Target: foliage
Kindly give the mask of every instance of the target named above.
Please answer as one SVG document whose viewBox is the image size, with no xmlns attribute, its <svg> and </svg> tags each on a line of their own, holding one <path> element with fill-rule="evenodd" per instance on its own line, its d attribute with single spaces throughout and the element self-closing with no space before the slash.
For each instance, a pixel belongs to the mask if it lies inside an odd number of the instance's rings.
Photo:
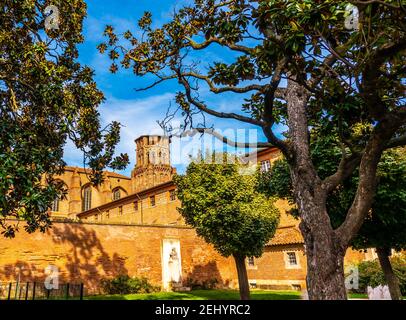
<svg viewBox="0 0 406 320">
<path fill-rule="evenodd" d="M 406 248 L 406 152 L 406 148 L 401 148 L 396 150 L 392 150 L 384 154 L 379 165 L 378 174 L 379 183 L 376 196 L 372 206 L 372 214 L 368 215 L 354 243 L 356 247 L 361 248 L 368 247 L 382 247 L 393 248 L 398 250 Z"/>
<path fill-rule="evenodd" d="M 280 82 L 289 73 L 297 76 L 300 83 L 309 86 L 311 81 L 305 82 L 306 78 L 319 78 L 323 80 L 314 83 L 321 86 L 310 88 L 314 99 L 309 104 L 309 121 L 317 121 L 321 118 L 340 124 L 345 129 L 363 120 L 371 122 L 379 110 L 370 110 L 362 100 L 372 100 L 372 96 L 378 98 L 374 105 L 378 109 L 387 108 L 392 110 L 402 103 L 403 91 L 401 82 L 404 58 L 401 54 L 405 32 L 403 21 L 404 12 L 394 0 L 375 2 L 363 4 L 351 0 L 360 12 L 360 31 L 356 32 L 345 27 L 345 21 L 349 19 L 348 1 L 280 0 L 251 2 L 247 1 L 196 0 L 174 12 L 172 20 L 154 29 L 153 15 L 148 11 L 138 20 L 138 27 L 144 36 L 138 37 L 130 29 L 120 37 L 112 25 L 105 26 L 106 41 L 98 46 L 100 52 L 109 56 L 112 61 L 110 71 L 117 72 L 120 66 L 133 71 L 136 76 L 151 74 L 157 76 L 157 84 L 175 78 L 184 86 L 185 92 L 178 92 L 177 101 L 184 116 L 193 115 L 193 108 L 220 117 L 231 118 L 259 125 L 268 133 L 270 122 L 287 124 L 286 97 L 282 93 Z M 214 95 L 229 92 L 245 95 L 245 103 L 240 107 L 249 117 L 237 117 L 233 114 L 215 113 L 198 97 L 193 97 L 192 92 L 199 90 L 200 86 L 191 86 L 185 82 L 196 82 L 205 83 Z M 187 63 L 185 57 L 192 51 L 200 51 L 217 44 L 226 50 L 229 60 L 207 61 L 207 74 L 195 62 Z M 380 66 L 384 60 L 390 62 L 390 77 L 384 74 L 384 67 L 375 69 L 376 82 L 373 87 L 376 91 L 369 95 L 361 89 L 372 90 L 371 86 L 363 85 L 361 75 L 369 71 L 371 65 Z M 193 126 L 191 119 L 184 124 Z M 383 106 L 377 106 L 379 100 Z"/>
<path fill-rule="evenodd" d="M 273 164 L 270 171 L 260 172 L 259 177 L 259 190 L 269 196 L 273 196 L 279 198 L 288 200 L 289 203 L 293 205 L 294 204 L 292 187 L 288 164 L 284 158 L 276 160 Z"/>
<path fill-rule="evenodd" d="M 86 4 L 83 0 L 52 1 L 59 9 L 59 29 L 45 29 L 44 22 L 47 17 L 44 11 L 51 2 L 43 0 L 27 0 L 21 1 L 3 0 L 0 10 L 0 200 L 0 223 L 4 236 L 13 237 L 19 226 L 5 220 L 9 218 L 26 219 L 26 231 L 32 232 L 39 228 L 42 232 L 49 226 L 50 222 L 47 211 L 55 197 L 64 197 L 63 185 L 55 181 L 53 176 L 61 174 L 65 165 L 63 158 L 63 148 L 69 138 L 84 154 L 84 165 L 88 165 L 92 170 L 90 177 L 95 184 L 102 180 L 102 170 L 106 167 L 121 169 L 128 163 L 128 156 L 124 155 L 114 158 L 115 145 L 119 142 L 120 125 L 116 121 L 102 129 L 97 108 L 104 99 L 103 94 L 98 89 L 93 79 L 94 73 L 89 67 L 80 64 L 77 60 L 78 54 L 77 45 L 83 42 L 82 26 L 86 13 Z"/>
<path fill-rule="evenodd" d="M 260 256 L 265 245 L 273 235 L 279 221 L 279 211 L 274 207 L 272 199 L 268 199 L 257 190 L 258 183 L 255 175 L 241 175 L 239 171 L 240 165 L 224 163 L 223 164 L 207 163 L 203 162 L 198 163 L 192 162 L 188 167 L 184 176 L 174 176 L 174 181 L 177 187 L 177 195 L 183 206 L 178 210 L 185 219 L 186 223 L 194 227 L 197 233 L 216 248 L 224 256 L 238 254 L 242 256 Z"/>
<path fill-rule="evenodd" d="M 132 277 L 125 275 L 120 275 L 115 278 L 111 279 L 102 279 L 101 284 L 102 288 L 105 294 L 123 294 L 146 293 L 150 293 L 159 291 L 161 287 L 154 286 L 150 284 L 147 278 L 141 277 L 143 278 Z"/>
<path fill-rule="evenodd" d="M 372 204 L 371 209 L 357 235 L 351 243 L 356 248 L 380 247 L 400 249 L 406 247 L 406 235 L 404 231 L 406 227 L 406 154 L 404 148 L 388 150 L 384 153 L 378 166 L 378 184 L 375 198 Z M 347 180 L 333 193 L 328 202 L 328 209 L 333 225 L 338 226 L 344 218 L 344 214 L 351 203 L 357 188 L 358 180 L 356 174 Z"/>
<path fill-rule="evenodd" d="M 378 185 L 375 198 L 372 204 L 372 209 L 354 240 L 351 244 L 356 248 L 385 247 L 394 248 L 399 250 L 406 247 L 406 156 L 405 147 L 386 151 L 383 155 L 378 166 Z M 341 154 L 338 139 L 334 134 L 320 134 L 316 129 L 312 134 L 312 158 L 321 177 L 330 175 L 334 172 L 340 161 Z M 337 227 L 344 221 L 346 212 L 351 205 L 357 188 L 358 182 L 357 171 L 333 191 L 327 202 L 327 207 L 333 227 Z M 262 190 L 271 196 L 277 196 L 292 201 L 292 188 L 290 180 L 289 169 L 286 160 L 277 160 L 269 173 L 262 174 Z M 291 211 L 296 216 L 296 208 Z"/>
<path fill-rule="evenodd" d="M 378 260 L 376 258 L 375 260 L 362 262 L 358 265 L 359 277 L 359 289 L 354 291 L 358 292 L 363 293 L 367 292 L 367 286 L 375 287 L 386 284 L 384 273 L 383 273 Z M 400 288 L 402 295 L 406 295 L 406 256 L 398 254 L 390 258 L 391 264 L 397 277 L 399 280 Z"/>
</svg>

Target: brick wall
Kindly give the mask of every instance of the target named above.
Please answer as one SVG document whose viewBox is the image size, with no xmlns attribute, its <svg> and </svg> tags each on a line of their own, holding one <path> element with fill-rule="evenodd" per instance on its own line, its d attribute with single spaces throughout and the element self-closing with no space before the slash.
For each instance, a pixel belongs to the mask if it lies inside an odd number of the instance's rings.
<svg viewBox="0 0 406 320">
<path fill-rule="evenodd" d="M 137 226 L 67 223 L 54 223 L 52 228 L 45 234 L 38 232 L 30 235 L 22 230 L 18 233 L 15 239 L 7 239 L 0 237 L 0 281 L 14 281 L 18 274 L 18 268 L 21 268 L 21 281 L 41 281 L 45 278 L 44 270 L 47 265 L 56 265 L 60 272 L 60 282 L 84 282 L 88 292 L 97 292 L 100 280 L 103 278 L 116 276 L 120 274 L 128 274 L 132 276 L 146 276 L 152 283 L 160 285 L 162 280 L 161 253 L 162 240 L 166 238 L 180 239 L 182 263 L 183 279 L 190 278 L 201 281 L 216 278 L 220 284 L 232 287 L 236 285 L 236 274 L 233 260 L 221 257 L 212 247 L 196 236 L 193 229 L 178 227 Z"/>
<path fill-rule="evenodd" d="M 302 245 L 284 245 L 282 246 L 269 246 L 265 248 L 265 251 L 261 258 L 254 258 L 254 266 L 247 266 L 249 279 L 251 283 L 255 283 L 259 287 L 271 289 L 292 289 L 292 287 L 306 288 L 305 278 L 306 280 L 306 257 L 305 257 Z M 296 252 L 297 266 L 292 267 L 287 263 L 286 256 L 286 252 Z"/>
<path fill-rule="evenodd" d="M 163 239 L 176 239 L 180 241 L 182 264 L 182 277 L 199 283 L 216 279 L 220 286 L 233 288 L 237 287 L 237 277 L 233 258 L 222 258 L 213 248 L 196 235 L 193 229 L 181 226 L 118 225 L 89 223 L 70 223 L 54 222 L 52 228 L 44 234 L 39 232 L 28 234 L 22 228 L 13 240 L 0 237 L 0 281 L 15 281 L 18 275 L 18 269 L 21 270 L 21 281 L 41 281 L 45 278 L 44 269 L 49 265 L 56 265 L 60 272 L 60 282 L 84 282 L 87 293 L 98 293 L 100 279 L 126 274 L 133 276 L 146 276 L 153 284 L 162 285 L 162 269 L 161 260 Z M 301 244 L 267 246 L 262 257 L 254 259 L 254 266 L 248 266 L 248 275 L 251 283 L 256 283 L 258 287 L 277 289 L 305 288 L 306 268 L 306 258 Z M 365 253 L 348 250 L 346 257 L 346 264 L 365 259 Z M 290 267 L 287 263 L 287 252 L 295 252 L 299 264 L 295 267 Z"/>
<path fill-rule="evenodd" d="M 181 205 L 179 200 L 170 201 L 170 194 L 168 190 L 163 190 L 150 195 L 155 198 L 155 204 L 152 205 L 150 196 L 144 197 L 140 199 L 133 197 L 127 201 L 124 201 L 120 204 L 108 206 L 95 211 L 95 214 L 88 217 L 82 220 L 89 222 L 121 223 L 132 224 L 142 224 L 165 225 L 184 225 L 184 222 L 177 210 Z"/>
</svg>

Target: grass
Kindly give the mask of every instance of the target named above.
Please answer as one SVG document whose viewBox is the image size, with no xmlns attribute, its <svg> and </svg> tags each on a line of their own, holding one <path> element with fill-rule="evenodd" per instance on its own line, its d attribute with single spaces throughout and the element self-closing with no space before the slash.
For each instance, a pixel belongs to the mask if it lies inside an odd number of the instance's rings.
<svg viewBox="0 0 406 320">
<path fill-rule="evenodd" d="M 368 299 L 368 298 L 367 294 L 359 293 L 349 293 L 348 296 L 350 299 Z"/>
<path fill-rule="evenodd" d="M 195 290 L 188 292 L 161 292 L 145 294 L 110 295 L 101 295 L 84 297 L 88 300 L 239 300 L 239 292 L 236 290 Z M 264 290 L 251 290 L 251 299 L 256 300 L 295 300 L 300 299 L 301 293 L 297 291 L 286 291 Z"/>
<path fill-rule="evenodd" d="M 188 292 L 160 292 L 145 294 L 108 295 L 101 295 L 84 297 L 85 300 L 239 300 L 239 292 L 236 290 L 195 290 Z M 297 291 L 264 290 L 255 290 L 251 290 L 251 300 L 296 300 L 301 299 L 301 292 Z M 367 294 L 357 293 L 350 293 L 348 296 L 349 299 L 368 299 Z M 402 298 L 406 301 L 406 296 Z"/>
<path fill-rule="evenodd" d="M 367 294 L 359 293 L 350 293 L 349 296 L 349 298 L 354 299 L 368 299 L 368 295 Z M 406 300 L 406 296 L 403 296 L 402 299 L 405 300 Z"/>
</svg>

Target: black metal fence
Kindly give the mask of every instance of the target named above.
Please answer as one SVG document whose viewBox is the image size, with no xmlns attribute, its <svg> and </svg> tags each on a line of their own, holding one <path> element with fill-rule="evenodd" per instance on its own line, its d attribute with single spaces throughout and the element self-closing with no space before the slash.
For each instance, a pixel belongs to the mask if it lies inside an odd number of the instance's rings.
<svg viewBox="0 0 406 320">
<path fill-rule="evenodd" d="M 57 289 L 47 289 L 43 282 L 0 282 L 0 300 L 66 300 L 70 299 L 75 300 L 83 300 L 84 287 L 83 283 L 79 284 L 65 283 L 67 284 L 59 284 Z"/>
</svg>

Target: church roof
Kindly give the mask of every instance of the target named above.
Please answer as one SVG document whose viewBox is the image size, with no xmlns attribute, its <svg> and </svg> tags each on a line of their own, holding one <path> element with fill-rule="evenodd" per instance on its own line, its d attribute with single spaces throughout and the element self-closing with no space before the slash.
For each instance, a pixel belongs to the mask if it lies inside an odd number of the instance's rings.
<svg viewBox="0 0 406 320">
<path fill-rule="evenodd" d="M 86 169 L 82 167 L 65 166 L 65 171 L 75 171 L 75 170 L 79 173 L 85 173 L 89 174 L 91 173 L 91 169 Z M 109 171 L 104 171 L 107 175 L 109 177 L 125 179 L 130 180 L 131 178 L 127 176 L 113 172 Z"/>
<path fill-rule="evenodd" d="M 304 243 L 304 241 L 301 233 L 297 226 L 285 226 L 283 227 L 279 227 L 276 231 L 274 237 L 268 242 L 267 246 L 287 245 L 290 244 L 300 244 Z"/>
</svg>

